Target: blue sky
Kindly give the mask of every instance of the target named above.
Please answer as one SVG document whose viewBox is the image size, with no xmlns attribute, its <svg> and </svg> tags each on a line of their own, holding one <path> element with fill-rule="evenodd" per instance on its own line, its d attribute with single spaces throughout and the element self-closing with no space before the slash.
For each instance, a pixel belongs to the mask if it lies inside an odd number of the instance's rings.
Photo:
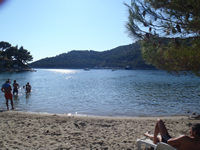
<svg viewBox="0 0 200 150">
<path fill-rule="evenodd" d="M 22 46 L 29 51 L 30 51 L 34 58 L 33 61 L 48 57 L 51 57 L 74 50 L 87 50 L 102 51 L 109 50 L 122 45 L 127 45 L 135 42 L 127 35 L 125 25 L 128 18 L 128 14 L 126 6 L 123 3 L 131 4 L 131 0 L 7 0 L 0 8 L 0 17 L 1 21 L 0 26 L 0 41 L 4 41 L 8 42 L 14 46 Z"/>
</svg>

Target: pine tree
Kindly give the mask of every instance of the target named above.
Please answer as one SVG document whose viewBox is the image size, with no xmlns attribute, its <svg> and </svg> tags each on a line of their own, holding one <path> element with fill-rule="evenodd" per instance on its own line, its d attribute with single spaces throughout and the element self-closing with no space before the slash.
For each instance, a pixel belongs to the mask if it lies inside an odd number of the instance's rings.
<svg viewBox="0 0 200 150">
<path fill-rule="evenodd" d="M 128 21 L 126 25 L 129 35 L 135 40 L 140 41 L 141 45 L 141 49 L 143 58 L 149 63 L 155 66 L 160 69 L 168 70 L 170 72 L 179 74 L 182 73 L 188 73 L 190 72 L 196 75 L 200 76 L 200 10 L 199 12 L 200 4 L 200 0 L 132 0 L 131 5 L 124 4 L 127 6 L 129 13 Z"/>
</svg>

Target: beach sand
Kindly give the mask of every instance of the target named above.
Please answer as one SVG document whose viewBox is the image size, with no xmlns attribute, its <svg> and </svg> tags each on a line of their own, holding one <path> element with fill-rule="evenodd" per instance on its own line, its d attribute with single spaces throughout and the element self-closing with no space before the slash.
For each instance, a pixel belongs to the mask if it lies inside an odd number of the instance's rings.
<svg viewBox="0 0 200 150">
<path fill-rule="evenodd" d="M 82 149 L 119 150 L 136 150 L 136 140 L 139 138 L 144 138 L 143 134 L 148 131 L 152 131 L 150 132 L 153 133 L 154 125 L 158 117 L 147 117 L 148 118 L 140 117 L 127 118 L 123 117 L 100 117 L 74 116 L 46 114 L 41 114 L 29 113 L 13 111 L 5 111 L 0 113 L 0 129 L 0 149 L 10 149 L 8 150 L 17 149 L 34 149 L 63 150 L 68 149 L 77 150 Z M 159 117 L 163 119 L 168 129 L 171 136 L 177 136 L 185 134 L 188 134 L 189 126 L 194 123 L 200 122 L 200 120 L 192 120 L 187 117 L 183 117 Z"/>
</svg>

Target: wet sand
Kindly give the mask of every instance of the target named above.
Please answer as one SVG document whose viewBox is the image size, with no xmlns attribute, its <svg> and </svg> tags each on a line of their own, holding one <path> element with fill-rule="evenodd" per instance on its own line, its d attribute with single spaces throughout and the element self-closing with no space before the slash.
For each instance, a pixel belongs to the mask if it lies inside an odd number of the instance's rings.
<svg viewBox="0 0 200 150">
<path fill-rule="evenodd" d="M 105 150 L 107 149 L 111 150 L 113 149 L 118 150 L 123 149 L 136 150 L 136 140 L 139 138 L 144 138 L 143 134 L 148 131 L 152 131 L 150 132 L 153 133 L 154 125 L 158 117 L 133 117 L 128 118 L 124 117 L 98 117 L 76 116 L 55 115 L 51 114 L 44 114 L 28 113 L 13 111 L 4 111 L 0 113 L 0 129 L 0 148 L 12 150 L 13 149 L 41 149 L 39 150 L 48 149 L 54 150 L 77 149 L 101 149 Z M 178 116 L 176 117 L 159 117 L 163 119 L 168 129 L 171 136 L 177 136 L 185 134 L 188 134 L 189 126 L 194 123 L 200 122 L 200 120 L 196 120 L 190 119 L 186 116 Z"/>
</svg>

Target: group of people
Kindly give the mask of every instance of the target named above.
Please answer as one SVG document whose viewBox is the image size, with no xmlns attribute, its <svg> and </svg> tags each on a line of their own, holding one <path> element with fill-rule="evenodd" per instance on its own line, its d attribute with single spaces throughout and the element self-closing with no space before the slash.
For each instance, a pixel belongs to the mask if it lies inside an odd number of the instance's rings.
<svg viewBox="0 0 200 150">
<path fill-rule="evenodd" d="M 13 97 L 15 94 L 15 92 L 17 96 L 18 94 L 19 84 L 15 81 L 17 80 L 14 80 L 13 87 L 13 94 L 12 91 L 11 81 L 8 79 L 2 86 L 1 91 L 6 94 L 4 94 L 6 101 L 7 110 L 9 110 L 8 100 L 9 101 L 10 99 L 12 110 L 14 110 L 13 101 Z M 30 86 L 29 82 L 27 82 L 26 86 L 22 87 L 26 89 L 26 94 L 31 92 L 31 84 Z"/>
</svg>

